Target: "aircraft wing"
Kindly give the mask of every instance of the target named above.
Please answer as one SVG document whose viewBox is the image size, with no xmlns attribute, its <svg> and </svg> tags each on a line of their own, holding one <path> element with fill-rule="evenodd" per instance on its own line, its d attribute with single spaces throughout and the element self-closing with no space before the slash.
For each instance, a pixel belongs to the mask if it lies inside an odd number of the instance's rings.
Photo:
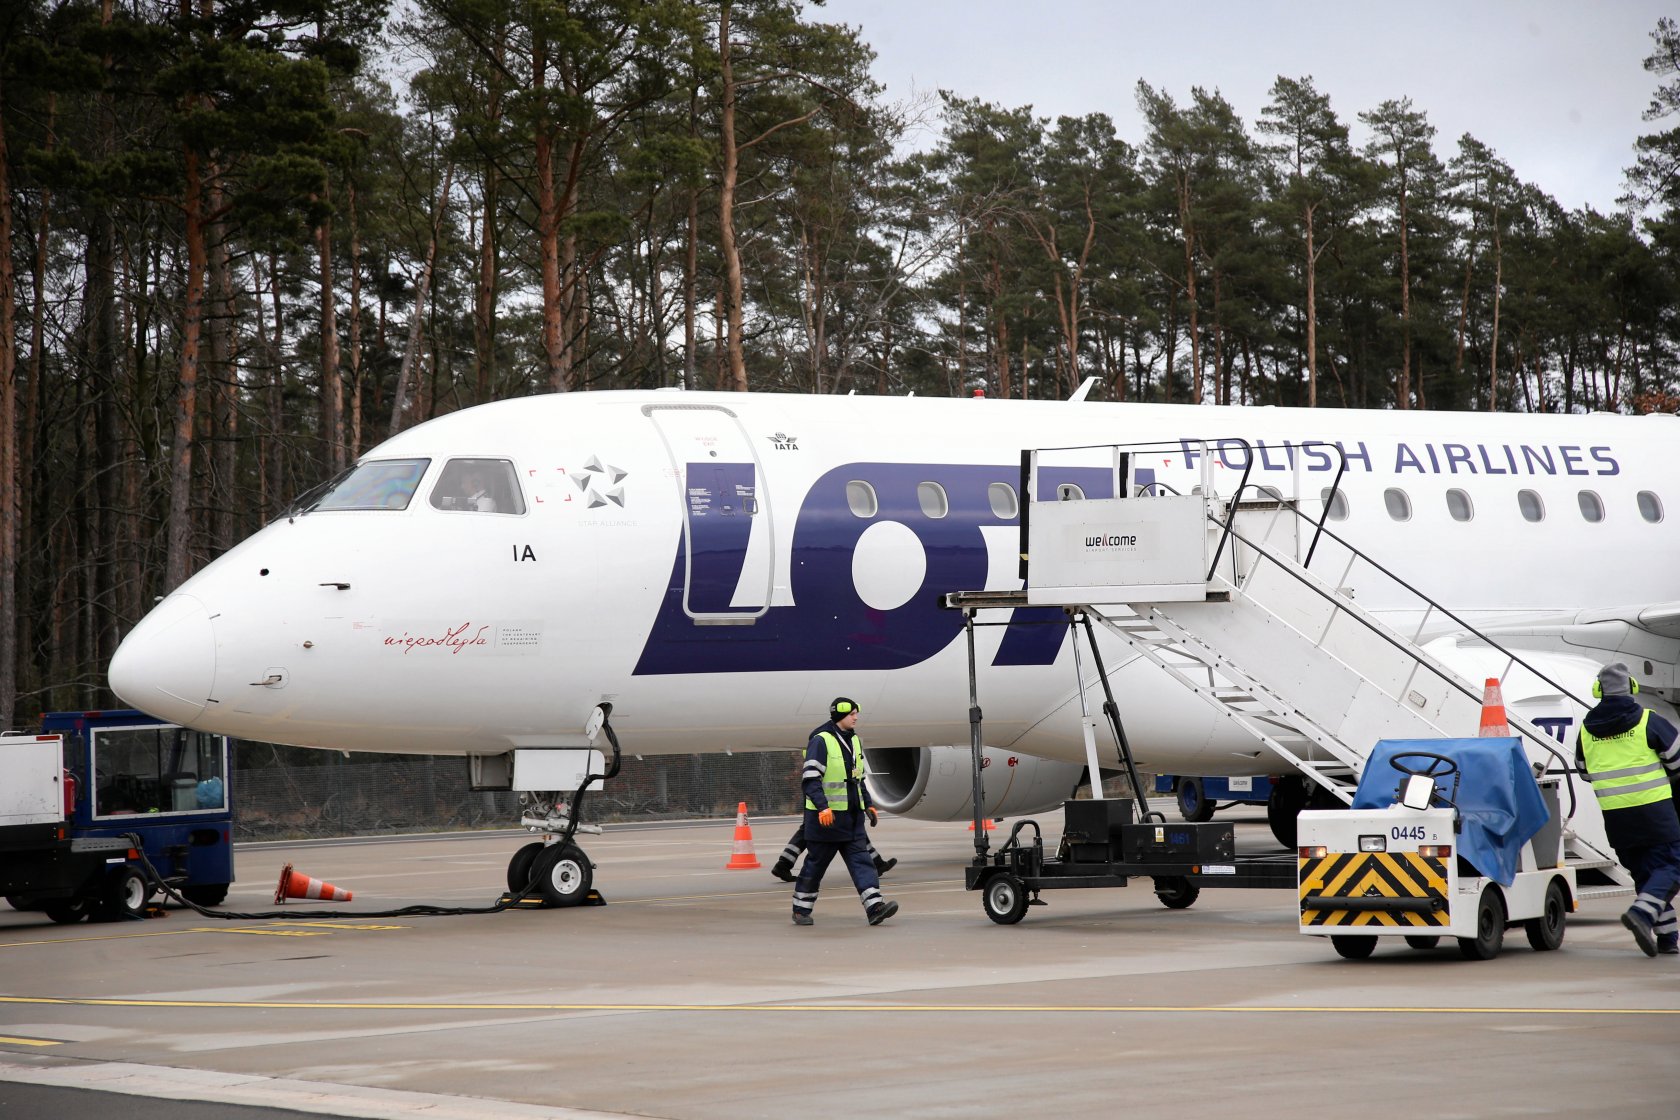
<svg viewBox="0 0 1680 1120">
<path fill-rule="evenodd" d="M 1621 611 L 1605 612 L 1583 612 L 1582 621 L 1586 621 L 1586 615 L 1606 615 L 1606 620 L 1624 622 L 1659 638 L 1680 640 L 1680 601 L 1671 601 L 1640 608 L 1627 608 Z"/>
<path fill-rule="evenodd" d="M 1589 695 L 1593 678 L 1601 665 L 1618 659 L 1627 663 L 1643 687 L 1671 701 L 1680 699 L 1680 599 L 1658 603 L 1589 609 L 1503 623 L 1484 628 L 1482 634 L 1527 661 L 1543 663 L 1548 675 L 1581 699 Z M 1461 649 L 1482 645 L 1475 637 L 1461 633 L 1450 639 Z M 1503 671 L 1490 661 L 1485 667 L 1494 673 Z"/>
</svg>

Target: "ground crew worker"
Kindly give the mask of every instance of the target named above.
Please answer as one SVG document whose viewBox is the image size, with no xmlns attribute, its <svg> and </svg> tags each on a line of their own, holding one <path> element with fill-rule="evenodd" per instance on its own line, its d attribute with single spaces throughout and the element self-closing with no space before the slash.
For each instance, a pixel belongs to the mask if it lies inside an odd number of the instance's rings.
<svg viewBox="0 0 1680 1120">
<path fill-rule="evenodd" d="M 803 832 L 809 849 L 793 893 L 792 920 L 798 926 L 814 925 L 812 912 L 826 868 L 838 853 L 844 860 L 870 924 L 877 925 L 897 912 L 898 904 L 883 897 L 878 877 L 870 859 L 864 822 L 878 819 L 863 778 L 862 744 L 855 731 L 860 712 L 855 701 L 840 696 L 830 705 L 830 720 L 812 733 L 807 745 L 801 783 L 805 795 Z"/>
<path fill-rule="evenodd" d="M 1680 775 L 1680 732 L 1666 719 L 1644 708 L 1633 696 L 1639 687 L 1624 663 L 1614 662 L 1601 669 L 1592 691 L 1601 701 L 1586 715 L 1579 737 L 1579 755 L 1603 813 L 1607 837 L 1619 860 L 1634 876 L 1637 898 L 1621 918 L 1646 956 L 1680 953 L 1680 932 L 1672 902 L 1680 888 L 1680 819 L 1676 813 L 1669 776 Z"/>
</svg>

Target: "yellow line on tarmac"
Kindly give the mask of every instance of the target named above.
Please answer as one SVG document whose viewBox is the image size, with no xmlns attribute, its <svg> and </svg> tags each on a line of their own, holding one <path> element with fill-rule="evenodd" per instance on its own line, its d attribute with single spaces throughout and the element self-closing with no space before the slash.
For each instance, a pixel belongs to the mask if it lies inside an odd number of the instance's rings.
<svg viewBox="0 0 1680 1120">
<path fill-rule="evenodd" d="M 374 1003 L 278 1001 L 227 1001 L 1 996 L 0 1004 L 154 1008 L 294 1010 L 568 1012 L 679 1012 L 702 1013 L 770 1012 L 946 1013 L 1155 1014 L 1352 1014 L 1614 1016 L 1680 1016 L 1680 1008 L 1449 1007 L 1295 1005 L 1060 1005 L 836 1003 L 819 1002 L 763 1004 L 410 1002 Z"/>
<path fill-rule="evenodd" d="M 16 1037 L 0 1036 L 0 1045 L 14 1045 L 23 1046 L 46 1047 L 61 1045 L 62 1041 Z"/>
</svg>

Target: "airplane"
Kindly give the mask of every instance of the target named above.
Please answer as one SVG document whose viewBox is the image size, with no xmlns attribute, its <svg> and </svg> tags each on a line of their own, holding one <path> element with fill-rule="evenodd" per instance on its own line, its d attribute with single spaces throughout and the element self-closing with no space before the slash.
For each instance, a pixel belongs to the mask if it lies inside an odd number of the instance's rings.
<svg viewBox="0 0 1680 1120">
<path fill-rule="evenodd" d="M 444 415 L 392 437 L 167 595 L 126 636 L 108 668 L 112 690 L 133 707 L 190 727 L 256 741 L 339 750 L 467 756 L 474 765 L 522 750 L 589 747 L 603 707 L 637 755 L 798 749 L 838 694 L 860 703 L 872 793 L 883 811 L 919 819 L 962 820 L 974 812 L 963 613 L 941 608 L 946 592 L 1018 589 L 1023 450 L 1137 443 L 1135 483 L 1181 493 L 1206 476 L 1227 491 L 1241 474 L 1360 548 L 1574 693 L 1519 672 L 1506 679 L 1506 704 L 1533 715 L 1570 748 L 1594 673 L 1613 658 L 1633 665 L 1645 703 L 1673 720 L 1680 679 L 1680 501 L 1672 463 L 1680 428 L 1675 416 L 1482 414 L 1086 402 L 1089 383 L 1067 401 L 642 391 L 572 393 L 503 400 Z M 976 630 L 976 674 L 985 709 L 985 810 L 996 817 L 1043 812 L 1068 798 L 1087 773 L 1080 693 L 1095 674 L 1088 658 L 1078 670 L 1061 610 L 1022 608 L 988 612 L 1000 625 Z M 1104 639 L 1104 661 L 1139 768 L 1158 773 L 1235 776 L 1278 772 L 1248 735 L 1116 641 Z M 1506 656 L 1375 584 L 1348 589 L 1366 610 L 1423 626 L 1432 649 L 1471 680 L 1506 675 Z M 1114 474 L 1076 456 L 1036 483 L 1094 498 L 1114 496 Z M 557 797 L 521 817 L 529 828 L 564 817 Z M 509 889 L 530 864 L 518 854 L 509 866 Z"/>
</svg>

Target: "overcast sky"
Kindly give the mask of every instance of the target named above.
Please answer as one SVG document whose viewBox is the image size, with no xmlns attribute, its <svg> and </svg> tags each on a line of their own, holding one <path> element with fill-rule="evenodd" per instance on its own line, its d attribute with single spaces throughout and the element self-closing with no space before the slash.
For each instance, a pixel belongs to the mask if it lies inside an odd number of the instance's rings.
<svg viewBox="0 0 1680 1120">
<path fill-rule="evenodd" d="M 1140 78 L 1186 105 L 1193 85 L 1219 89 L 1251 131 L 1276 76 L 1310 77 L 1361 146 L 1368 137 L 1356 116 L 1389 98 L 1409 97 L 1436 128 L 1435 152 L 1448 160 L 1466 131 L 1494 149 L 1517 173 L 1567 206 L 1612 211 L 1637 137 L 1680 122 L 1646 123 L 1640 117 L 1659 81 L 1642 69 L 1659 16 L 1680 14 L 1675 0 L 1425 0 L 1380 5 L 1362 0 L 1206 0 L 1184 4 L 1115 0 L 830 0 L 807 18 L 856 26 L 878 54 L 873 73 L 892 101 L 944 89 L 1010 108 L 1031 104 L 1040 118 L 1103 112 L 1113 117 L 1120 138 L 1137 145 L 1145 136 L 1133 89 Z M 932 133 L 913 141 L 920 150 L 935 143 Z"/>
</svg>

